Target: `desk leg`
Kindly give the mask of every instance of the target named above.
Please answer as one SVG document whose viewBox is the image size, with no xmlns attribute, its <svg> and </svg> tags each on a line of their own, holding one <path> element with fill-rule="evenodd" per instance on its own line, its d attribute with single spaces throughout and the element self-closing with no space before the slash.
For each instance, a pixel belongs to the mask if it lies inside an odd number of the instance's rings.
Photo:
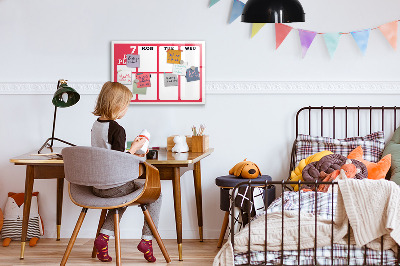
<svg viewBox="0 0 400 266">
<path fill-rule="evenodd" d="M 24 199 L 23 220 L 22 224 L 21 243 L 21 248 L 20 259 L 24 259 L 24 254 L 26 242 L 29 218 L 31 203 L 32 193 L 34 181 L 34 166 L 28 165 L 27 166 L 26 171 L 25 190 Z"/>
<path fill-rule="evenodd" d="M 180 169 L 179 167 L 175 167 L 173 168 L 174 172 L 174 176 L 172 180 L 173 184 L 174 205 L 175 213 L 176 226 L 177 236 L 178 249 L 179 257 L 179 261 L 182 261 L 182 220 L 181 201 L 181 197 L 180 176 Z"/>
<path fill-rule="evenodd" d="M 62 212 L 63 194 L 64 182 L 64 178 L 58 178 L 57 181 L 57 215 L 56 213 L 57 219 L 57 241 L 60 241 L 60 234 L 61 224 Z"/>
<path fill-rule="evenodd" d="M 193 171 L 194 181 L 195 192 L 198 222 L 199 230 L 200 242 L 203 242 L 203 225 L 202 206 L 202 199 L 201 180 L 201 174 L 200 161 L 196 163 L 195 162 Z"/>
</svg>

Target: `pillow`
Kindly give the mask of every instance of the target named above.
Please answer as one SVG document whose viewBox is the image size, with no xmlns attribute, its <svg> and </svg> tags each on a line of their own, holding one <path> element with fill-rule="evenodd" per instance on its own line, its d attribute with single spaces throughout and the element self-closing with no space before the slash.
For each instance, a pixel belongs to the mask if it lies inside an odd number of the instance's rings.
<svg viewBox="0 0 400 266">
<path fill-rule="evenodd" d="M 358 146 L 362 147 L 364 151 L 364 159 L 371 162 L 378 162 L 381 157 L 384 147 L 384 135 L 383 131 L 377 131 L 379 132 L 372 133 L 363 137 L 354 137 L 342 139 L 335 139 L 327 137 L 322 137 L 299 134 L 296 140 L 296 145 L 295 149 L 296 153 L 295 164 L 296 165 L 303 159 L 311 155 L 324 150 L 328 150 L 336 154 L 340 154 L 346 156 L 353 150 Z"/>
<path fill-rule="evenodd" d="M 395 182 L 396 184 L 400 185 L 400 127 L 398 128 L 397 128 L 393 135 L 392 139 L 387 143 L 383 152 L 383 156 L 389 154 L 391 154 L 391 167 L 388 174 L 390 176 L 390 180 Z"/>
<path fill-rule="evenodd" d="M 338 175 L 340 172 L 339 170 L 344 166 L 342 165 L 350 164 L 354 166 L 357 171 L 355 173 L 352 177 L 358 179 L 362 179 L 367 178 L 368 172 L 366 167 L 363 163 L 358 160 L 354 159 L 349 159 L 339 154 L 332 154 L 323 157 L 319 161 L 310 163 L 303 169 L 302 176 L 304 181 L 313 182 L 317 180 L 322 182 L 327 176 L 327 175 L 331 174 L 336 171 Z M 302 188 L 308 188 L 312 189 L 315 187 L 312 185 L 303 185 Z M 326 186 L 326 190 L 327 188 L 330 186 Z"/>
<path fill-rule="evenodd" d="M 289 179 L 290 181 L 294 181 L 303 180 L 302 175 L 303 168 L 310 163 L 318 161 L 324 156 L 332 154 L 332 152 L 328 151 L 321 151 L 321 152 L 314 154 L 310 156 L 305 159 L 301 160 L 297 166 L 291 173 L 291 175 Z M 293 185 L 295 184 L 291 185 L 294 189 L 296 191 L 298 191 L 298 185 Z"/>
<path fill-rule="evenodd" d="M 348 156 L 349 157 L 346 158 L 353 159 L 360 161 L 366 165 L 368 172 L 368 179 L 372 179 L 376 180 L 380 179 L 384 179 L 389 170 L 389 169 L 391 165 L 391 154 L 388 154 L 383 157 L 379 162 L 375 163 L 368 161 L 363 159 L 363 151 L 361 147 L 362 146 L 359 146 L 353 150 Z"/>
</svg>

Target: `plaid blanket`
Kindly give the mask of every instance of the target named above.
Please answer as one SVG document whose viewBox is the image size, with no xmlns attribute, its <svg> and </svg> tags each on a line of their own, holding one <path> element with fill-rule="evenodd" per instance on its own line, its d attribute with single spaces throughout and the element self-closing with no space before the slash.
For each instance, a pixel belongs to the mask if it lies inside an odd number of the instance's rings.
<svg viewBox="0 0 400 266">
<path fill-rule="evenodd" d="M 349 265 L 375 265 L 381 265 L 381 259 L 383 259 L 383 265 L 395 265 L 396 259 L 394 252 L 391 250 L 386 250 L 382 253 L 383 257 L 381 258 L 381 252 L 362 247 L 358 247 L 354 245 L 350 245 L 350 257 L 348 251 L 348 245 L 333 244 L 333 264 L 332 261 L 332 247 L 328 246 L 316 249 L 317 265 L 347 265 L 348 256 L 350 260 Z M 291 191 L 283 193 L 285 194 L 277 199 L 268 207 L 267 214 L 282 211 L 282 203 L 284 210 L 292 210 L 297 211 L 300 207 L 300 211 L 315 214 L 327 219 L 332 219 L 332 212 L 335 216 L 336 200 L 336 194 L 317 192 L 317 196 L 314 191 L 306 192 L 294 192 Z M 299 256 L 297 250 L 293 250 L 289 251 L 285 250 L 283 254 L 283 265 L 298 265 L 298 259 L 300 259 L 300 265 L 314 265 L 314 249 L 301 250 Z M 266 265 L 281 265 L 281 251 L 267 251 L 267 253 L 263 252 L 250 252 L 250 265 L 265 264 L 265 254 L 267 258 Z M 235 254 L 235 265 L 241 265 L 248 264 L 248 253 Z M 253 220 L 265 214 L 265 212 L 253 218 Z"/>
</svg>

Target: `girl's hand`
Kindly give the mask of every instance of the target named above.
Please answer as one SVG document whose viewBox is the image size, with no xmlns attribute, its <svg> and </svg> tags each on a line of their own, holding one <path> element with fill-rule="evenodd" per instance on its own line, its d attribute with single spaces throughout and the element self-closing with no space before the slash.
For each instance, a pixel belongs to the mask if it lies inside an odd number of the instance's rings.
<svg viewBox="0 0 400 266">
<path fill-rule="evenodd" d="M 136 152 L 137 151 L 144 145 L 147 140 L 144 138 L 142 138 L 136 137 L 134 141 L 132 142 L 131 147 L 129 150 L 129 151 L 131 154 L 135 154 Z"/>
<path fill-rule="evenodd" d="M 133 154 L 139 157 L 144 157 L 148 154 L 149 150 L 148 148 L 145 154 L 135 154 L 137 153 Z"/>
</svg>

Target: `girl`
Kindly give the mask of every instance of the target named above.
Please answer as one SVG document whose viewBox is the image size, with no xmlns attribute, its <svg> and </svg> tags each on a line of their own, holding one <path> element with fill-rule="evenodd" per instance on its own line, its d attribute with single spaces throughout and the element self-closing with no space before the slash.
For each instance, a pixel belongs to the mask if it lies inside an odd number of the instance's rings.
<svg viewBox="0 0 400 266">
<path fill-rule="evenodd" d="M 97 100 L 96 106 L 93 114 L 100 117 L 93 124 L 91 132 L 91 145 L 94 147 L 100 147 L 125 152 L 125 148 L 126 136 L 124 128 L 118 124 L 115 120 L 120 119 L 126 114 L 130 101 L 133 96 L 132 92 L 125 86 L 117 82 L 106 82 L 103 86 Z M 114 225 L 113 216 L 116 210 L 109 210 L 99 235 L 94 242 L 95 247 L 97 250 L 97 256 L 99 260 L 108 262 L 113 260 L 108 254 L 108 241 L 110 236 L 114 236 Z M 133 176 L 130 182 L 115 187 L 93 187 L 92 192 L 97 196 L 105 198 L 116 197 L 120 197 L 131 193 L 136 190 L 141 188 L 144 184 L 139 182 L 135 182 L 136 176 Z M 139 251 L 144 252 L 144 258 L 150 262 L 155 262 L 156 258 L 153 255 L 152 242 L 152 233 L 146 221 L 145 220 L 142 232 L 142 239 L 137 247 Z M 158 226 L 159 216 L 162 198 L 161 194 L 157 201 L 147 205 L 149 211 L 156 226 Z M 135 156 L 143 157 L 146 155 L 137 155 L 136 151 L 140 149 L 147 140 L 143 138 L 136 138 L 133 142 L 128 152 Z M 117 209 L 119 210 L 120 220 L 127 207 Z M 138 158 L 138 163 L 144 159 Z"/>
</svg>

